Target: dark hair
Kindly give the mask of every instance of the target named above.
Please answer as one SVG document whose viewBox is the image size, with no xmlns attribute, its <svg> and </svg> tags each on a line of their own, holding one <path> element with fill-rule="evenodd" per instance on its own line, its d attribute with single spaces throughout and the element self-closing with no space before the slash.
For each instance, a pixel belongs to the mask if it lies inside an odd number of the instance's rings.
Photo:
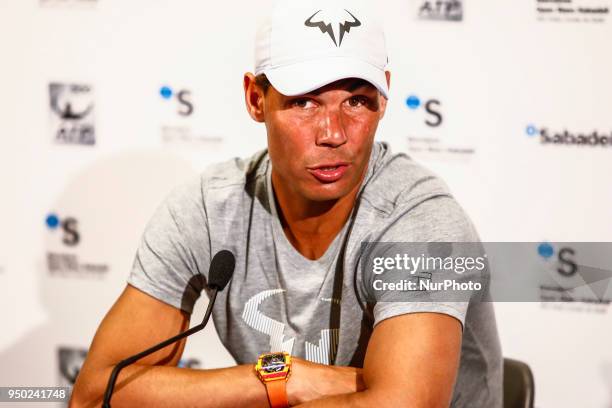
<svg viewBox="0 0 612 408">
<path fill-rule="evenodd" d="M 271 84 L 265 74 L 260 74 L 255 77 L 255 84 L 263 90 L 264 94 L 266 94 L 268 90 L 271 86 Z"/>
</svg>

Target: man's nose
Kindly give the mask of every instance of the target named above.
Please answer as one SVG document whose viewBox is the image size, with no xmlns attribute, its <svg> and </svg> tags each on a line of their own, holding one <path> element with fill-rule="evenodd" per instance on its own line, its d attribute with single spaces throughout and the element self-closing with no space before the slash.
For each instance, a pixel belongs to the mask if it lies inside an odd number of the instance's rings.
<svg viewBox="0 0 612 408">
<path fill-rule="evenodd" d="M 338 147 L 346 143 L 347 139 L 342 114 L 338 109 L 329 109 L 324 112 L 319 122 L 319 129 L 316 142 L 318 146 Z"/>
</svg>

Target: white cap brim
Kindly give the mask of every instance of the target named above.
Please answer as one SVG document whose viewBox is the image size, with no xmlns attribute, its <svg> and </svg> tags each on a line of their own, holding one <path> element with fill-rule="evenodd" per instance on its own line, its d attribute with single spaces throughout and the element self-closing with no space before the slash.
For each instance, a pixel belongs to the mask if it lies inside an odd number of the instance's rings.
<svg viewBox="0 0 612 408">
<path fill-rule="evenodd" d="M 369 82 L 377 88 L 384 97 L 388 99 L 388 89 L 385 71 L 367 62 L 358 59 L 335 56 L 334 57 L 315 59 L 262 70 L 270 82 L 278 92 L 286 96 L 293 96 L 306 94 L 339 80 L 350 78 L 358 78 Z"/>
</svg>

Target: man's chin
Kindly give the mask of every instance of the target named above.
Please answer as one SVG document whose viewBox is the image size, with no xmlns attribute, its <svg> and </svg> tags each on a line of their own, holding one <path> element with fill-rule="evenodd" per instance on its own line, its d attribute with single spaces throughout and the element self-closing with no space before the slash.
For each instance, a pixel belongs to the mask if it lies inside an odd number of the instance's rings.
<svg viewBox="0 0 612 408">
<path fill-rule="evenodd" d="M 338 183 L 329 183 L 320 185 L 308 190 L 305 195 L 308 200 L 316 202 L 321 202 L 336 201 L 344 197 L 349 194 L 353 190 L 348 186 L 343 186 Z"/>
</svg>

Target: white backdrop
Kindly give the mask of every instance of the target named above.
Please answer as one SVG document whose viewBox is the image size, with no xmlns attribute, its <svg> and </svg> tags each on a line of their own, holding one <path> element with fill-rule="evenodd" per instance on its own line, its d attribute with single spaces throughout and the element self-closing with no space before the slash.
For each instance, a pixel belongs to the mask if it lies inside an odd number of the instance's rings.
<svg viewBox="0 0 612 408">
<path fill-rule="evenodd" d="M 0 331 L 0 386 L 19 385 L 55 386 L 70 383 L 103 315 L 122 290 L 144 225 L 165 194 L 174 186 L 217 160 L 248 155 L 265 146 L 265 128 L 251 121 L 243 107 L 242 74 L 252 68 L 255 18 L 269 2 L 205 2 L 193 0 L 0 0 L 0 191 L 0 306 L 3 327 Z M 443 177 L 475 222 L 484 241 L 612 241 L 611 191 L 612 146 L 542 144 L 540 134 L 580 134 L 612 137 L 612 25 L 609 0 L 574 0 L 562 4 L 532 0 L 506 2 L 445 0 L 439 13 L 433 0 L 384 0 L 377 3 L 386 27 L 392 74 L 390 105 L 377 137 L 390 143 L 394 151 L 405 151 Z M 496 307 L 504 355 L 528 362 L 535 373 L 537 407 L 612 407 L 612 322 L 607 305 L 498 303 Z M 211 327 L 188 341 L 184 363 L 206 368 L 234 364 Z M 200 301 L 193 322 L 201 319 L 205 305 Z M 58 133 L 78 137 L 68 142 L 57 141 Z"/>
</svg>

